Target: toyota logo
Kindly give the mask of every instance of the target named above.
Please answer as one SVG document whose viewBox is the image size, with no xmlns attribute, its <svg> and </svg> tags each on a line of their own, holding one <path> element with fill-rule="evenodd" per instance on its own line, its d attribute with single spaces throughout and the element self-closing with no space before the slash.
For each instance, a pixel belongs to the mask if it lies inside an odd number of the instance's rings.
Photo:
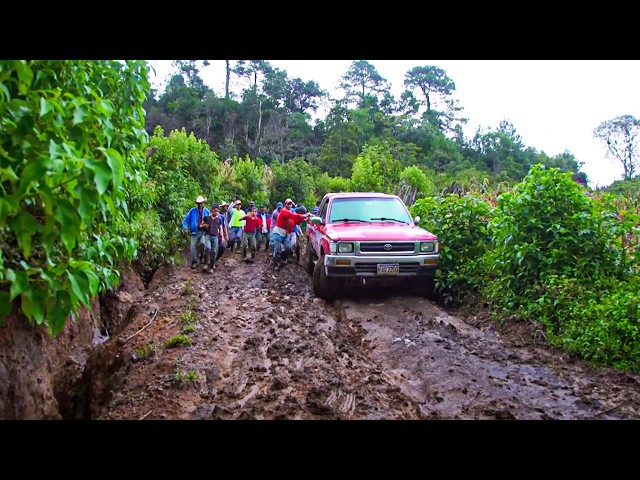
<svg viewBox="0 0 640 480">
<path fill-rule="evenodd" d="M 392 245 L 387 243 L 383 247 L 385 251 L 389 251 L 392 250 Z"/>
</svg>

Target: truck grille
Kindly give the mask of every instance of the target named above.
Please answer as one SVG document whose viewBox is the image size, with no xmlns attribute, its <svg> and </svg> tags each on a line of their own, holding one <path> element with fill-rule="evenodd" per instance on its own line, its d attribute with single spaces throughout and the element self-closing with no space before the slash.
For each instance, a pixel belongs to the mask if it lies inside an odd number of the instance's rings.
<svg viewBox="0 0 640 480">
<path fill-rule="evenodd" d="M 404 253 L 413 253 L 415 250 L 415 242 L 360 242 L 360 252 L 363 253 L 389 254 Z M 387 248 L 385 249 L 386 244 Z M 387 246 L 391 246 L 391 248 Z"/>
</svg>

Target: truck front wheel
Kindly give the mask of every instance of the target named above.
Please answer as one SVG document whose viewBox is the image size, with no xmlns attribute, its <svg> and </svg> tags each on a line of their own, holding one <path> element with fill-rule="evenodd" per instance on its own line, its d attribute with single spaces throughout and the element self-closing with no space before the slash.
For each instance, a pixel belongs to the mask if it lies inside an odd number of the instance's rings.
<svg viewBox="0 0 640 480">
<path fill-rule="evenodd" d="M 324 257 L 321 257 L 315 264 L 312 277 L 312 282 L 314 293 L 317 297 L 329 301 L 335 299 L 336 288 L 331 286 L 329 278 L 326 275 L 324 263 Z"/>
</svg>

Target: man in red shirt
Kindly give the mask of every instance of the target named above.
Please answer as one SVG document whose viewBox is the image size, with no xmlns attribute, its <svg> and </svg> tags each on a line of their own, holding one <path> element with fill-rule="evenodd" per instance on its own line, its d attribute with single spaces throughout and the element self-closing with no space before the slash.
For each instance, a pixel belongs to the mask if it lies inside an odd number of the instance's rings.
<svg viewBox="0 0 640 480">
<path fill-rule="evenodd" d="M 246 260 L 247 247 L 249 247 L 251 252 L 251 259 L 254 260 L 257 248 L 256 241 L 256 233 L 261 223 L 260 219 L 257 215 L 257 209 L 254 205 L 245 216 L 240 218 L 240 221 L 246 221 L 243 230 L 241 242 L 242 246 L 242 260 Z"/>
<path fill-rule="evenodd" d="M 300 214 L 290 211 L 294 202 L 290 199 L 286 199 L 283 207 L 277 217 L 275 226 L 273 229 L 272 234 L 274 245 L 273 258 L 274 270 L 278 271 L 281 265 L 280 261 L 280 257 L 282 249 L 291 250 L 291 245 L 287 235 L 292 232 L 295 225 L 308 220 L 310 213 Z"/>
</svg>

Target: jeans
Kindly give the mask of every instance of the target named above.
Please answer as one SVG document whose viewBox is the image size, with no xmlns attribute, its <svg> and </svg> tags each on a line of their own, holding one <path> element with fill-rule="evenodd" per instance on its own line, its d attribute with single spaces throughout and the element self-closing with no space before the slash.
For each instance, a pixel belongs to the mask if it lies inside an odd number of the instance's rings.
<svg viewBox="0 0 640 480">
<path fill-rule="evenodd" d="M 203 242 L 206 246 L 204 231 L 199 231 L 195 233 L 192 233 L 191 238 L 190 248 L 191 252 L 191 260 L 192 264 L 198 262 L 197 253 L 197 246 L 199 242 Z"/>
<path fill-rule="evenodd" d="M 233 246 L 234 244 L 235 243 L 240 244 L 242 236 L 242 232 L 243 226 L 238 226 L 240 227 L 230 227 L 229 232 L 229 246 Z"/>
<path fill-rule="evenodd" d="M 277 233 L 273 232 L 272 234 L 272 238 L 274 246 L 273 257 L 275 259 L 279 259 L 282 249 L 289 251 L 291 250 L 291 244 L 289 236 L 284 237 Z"/>
<path fill-rule="evenodd" d="M 216 259 L 218 257 L 217 256 L 219 248 L 219 237 L 217 236 L 211 236 L 207 235 L 206 237 L 207 237 L 205 241 L 205 248 L 211 250 L 211 254 L 215 256 Z"/>
</svg>

